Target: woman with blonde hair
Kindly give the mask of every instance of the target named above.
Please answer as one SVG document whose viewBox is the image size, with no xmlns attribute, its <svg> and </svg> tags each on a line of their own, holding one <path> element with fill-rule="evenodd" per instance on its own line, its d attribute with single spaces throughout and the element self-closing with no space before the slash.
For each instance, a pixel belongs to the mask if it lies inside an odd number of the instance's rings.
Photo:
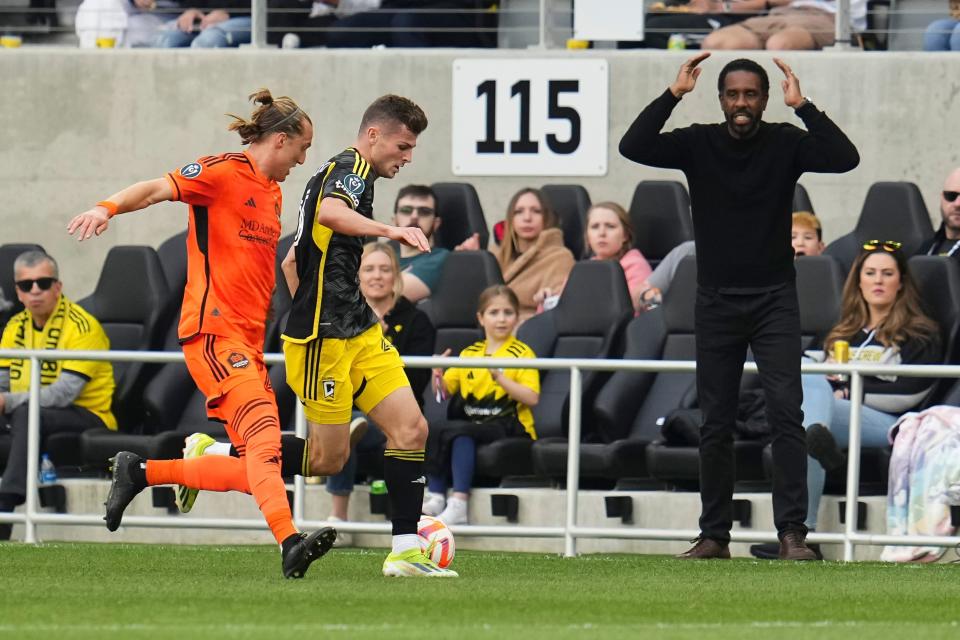
<svg viewBox="0 0 960 640">
<path fill-rule="evenodd" d="M 601 202 L 590 207 L 587 213 L 586 243 L 592 253 L 591 260 L 617 260 L 623 269 L 635 311 L 640 309 L 640 294 L 646 287 L 646 281 L 652 272 L 652 268 L 639 250 L 633 247 L 634 237 L 628 213 L 622 206 L 613 202 Z"/>
<path fill-rule="evenodd" d="M 556 216 L 542 192 L 532 188 L 524 188 L 517 192 L 511 199 L 506 212 L 504 236 L 497 257 L 505 283 L 516 293 L 520 304 L 519 317 L 521 323 L 536 314 L 538 309 L 549 308 L 554 305 L 575 262 L 574 255 L 564 246 L 562 231 L 559 227 Z"/>
</svg>

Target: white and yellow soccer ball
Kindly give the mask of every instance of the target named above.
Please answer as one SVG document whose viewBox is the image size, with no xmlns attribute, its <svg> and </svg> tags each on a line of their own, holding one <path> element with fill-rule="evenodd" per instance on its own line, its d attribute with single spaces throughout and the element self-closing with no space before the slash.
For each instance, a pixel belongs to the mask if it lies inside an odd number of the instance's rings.
<svg viewBox="0 0 960 640">
<path fill-rule="evenodd" d="M 423 553 L 441 568 L 447 568 L 452 562 L 455 555 L 455 544 L 453 534 L 443 521 L 437 518 L 429 516 L 422 516 L 418 524 L 418 536 Z"/>
</svg>

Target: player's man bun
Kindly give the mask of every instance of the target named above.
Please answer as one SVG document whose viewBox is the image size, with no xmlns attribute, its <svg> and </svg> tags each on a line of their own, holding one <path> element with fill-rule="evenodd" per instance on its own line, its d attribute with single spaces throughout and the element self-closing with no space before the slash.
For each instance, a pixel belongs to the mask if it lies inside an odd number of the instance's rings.
<svg viewBox="0 0 960 640">
<path fill-rule="evenodd" d="M 274 98 L 269 89 L 263 88 L 250 95 L 249 99 L 256 104 L 262 105 L 255 109 L 249 121 L 233 114 L 227 114 L 235 120 L 228 125 L 228 130 L 238 132 L 243 144 L 249 144 L 257 141 L 270 134 L 277 133 L 285 133 L 290 136 L 297 136 L 303 133 L 303 120 L 313 123 L 311 119 L 293 100 L 286 96 Z"/>
</svg>

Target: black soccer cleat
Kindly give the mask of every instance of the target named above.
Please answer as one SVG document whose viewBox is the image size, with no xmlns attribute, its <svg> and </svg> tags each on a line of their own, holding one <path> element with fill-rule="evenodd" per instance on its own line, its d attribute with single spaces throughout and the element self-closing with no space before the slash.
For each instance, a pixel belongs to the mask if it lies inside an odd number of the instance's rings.
<svg viewBox="0 0 960 640">
<path fill-rule="evenodd" d="M 282 565 L 284 577 L 289 578 L 302 578 L 305 574 L 311 563 L 326 554 L 332 547 L 336 539 L 336 530 L 331 527 L 325 527 L 310 534 L 300 534 L 300 540 L 283 555 Z"/>
<path fill-rule="evenodd" d="M 146 487 L 144 482 L 136 480 L 133 471 L 134 467 L 142 462 L 141 457 L 131 452 L 122 451 L 109 460 L 112 464 L 112 477 L 110 489 L 105 505 L 106 509 L 105 521 L 109 531 L 116 531 L 120 525 L 124 511 L 134 497 Z"/>
</svg>

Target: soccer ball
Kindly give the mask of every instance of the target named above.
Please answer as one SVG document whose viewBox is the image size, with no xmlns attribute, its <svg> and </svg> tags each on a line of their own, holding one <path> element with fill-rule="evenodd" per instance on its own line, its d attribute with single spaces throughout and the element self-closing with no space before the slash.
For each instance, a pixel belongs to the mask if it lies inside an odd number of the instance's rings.
<svg viewBox="0 0 960 640">
<path fill-rule="evenodd" d="M 446 568 L 451 564 L 455 554 L 455 544 L 453 534 L 443 521 L 431 516 L 422 516 L 418 524 L 418 534 L 421 547 L 424 553 L 441 568 Z"/>
</svg>

